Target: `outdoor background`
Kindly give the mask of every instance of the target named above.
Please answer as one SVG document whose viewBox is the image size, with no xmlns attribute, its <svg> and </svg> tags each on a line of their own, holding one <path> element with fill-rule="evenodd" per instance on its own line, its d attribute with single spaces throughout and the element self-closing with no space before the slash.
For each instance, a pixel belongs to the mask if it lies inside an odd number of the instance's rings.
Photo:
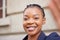
<svg viewBox="0 0 60 40">
<path fill-rule="evenodd" d="M 60 21 L 57 21 L 57 18 L 58 18 L 58 20 L 59 20 L 59 17 L 56 16 L 54 15 L 57 15 L 58 13 L 60 13 L 60 12 L 57 12 L 58 9 L 59 9 L 59 11 L 60 11 L 59 7 L 60 8 L 60 5 L 59 5 L 60 4 L 60 0 L 59 3 L 57 1 L 51 1 L 51 0 L 0 0 L 0 40 L 22 40 L 25 36 L 26 34 L 23 28 L 23 11 L 24 9 L 28 4 L 38 4 L 42 6 L 43 9 L 44 9 L 45 13 L 46 16 L 45 17 L 46 17 L 46 24 L 44 25 L 43 26 L 42 29 L 45 32 L 46 35 L 49 35 L 50 33 L 52 33 L 52 32 L 57 32 L 59 27 L 58 26 L 59 26 L 59 23 L 58 22 L 60 22 Z M 58 5 L 54 5 L 54 2 L 57 2 L 58 3 Z M 57 8 L 55 8 L 55 6 L 58 6 L 58 9 Z M 53 9 L 55 9 L 53 10 Z M 56 10 L 57 9 L 57 10 Z M 54 10 L 55 10 L 55 11 Z M 54 13 L 55 13 L 55 14 Z M 56 13 L 57 13 L 57 14 Z M 57 25 L 58 24 L 58 25 Z"/>
</svg>

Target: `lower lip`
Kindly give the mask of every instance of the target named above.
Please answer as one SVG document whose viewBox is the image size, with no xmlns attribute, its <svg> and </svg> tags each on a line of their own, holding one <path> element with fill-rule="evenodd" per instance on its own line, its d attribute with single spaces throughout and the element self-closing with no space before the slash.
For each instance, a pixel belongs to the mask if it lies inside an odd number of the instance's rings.
<svg viewBox="0 0 60 40">
<path fill-rule="evenodd" d="M 36 29 L 34 28 L 28 28 L 27 30 L 30 32 L 34 31 Z"/>
</svg>

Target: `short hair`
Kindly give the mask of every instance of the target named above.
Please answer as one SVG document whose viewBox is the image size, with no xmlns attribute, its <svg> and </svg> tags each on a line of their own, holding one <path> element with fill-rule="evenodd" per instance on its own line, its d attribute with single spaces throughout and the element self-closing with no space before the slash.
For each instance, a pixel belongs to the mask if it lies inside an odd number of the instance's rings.
<svg viewBox="0 0 60 40">
<path fill-rule="evenodd" d="M 44 9 L 39 5 L 37 4 L 31 4 L 27 5 L 27 6 L 24 10 L 24 12 L 27 8 L 34 7 L 38 7 L 43 13 L 43 17 L 45 17 Z"/>
</svg>

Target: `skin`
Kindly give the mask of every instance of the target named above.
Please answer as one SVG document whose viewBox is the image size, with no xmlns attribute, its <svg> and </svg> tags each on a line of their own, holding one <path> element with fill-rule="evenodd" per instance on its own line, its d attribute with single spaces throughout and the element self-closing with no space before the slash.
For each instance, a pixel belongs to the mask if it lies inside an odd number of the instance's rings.
<svg viewBox="0 0 60 40">
<path fill-rule="evenodd" d="M 24 11 L 23 17 L 24 15 L 23 19 L 24 17 L 23 26 L 25 31 L 27 32 L 28 36 L 28 40 L 37 40 L 39 35 L 41 32 L 42 25 L 45 24 L 45 18 L 43 18 L 43 14 L 41 10 L 37 7 L 33 7 L 31 8 L 32 7 L 28 8 Z M 28 29 L 32 27 L 34 29 Z"/>
</svg>

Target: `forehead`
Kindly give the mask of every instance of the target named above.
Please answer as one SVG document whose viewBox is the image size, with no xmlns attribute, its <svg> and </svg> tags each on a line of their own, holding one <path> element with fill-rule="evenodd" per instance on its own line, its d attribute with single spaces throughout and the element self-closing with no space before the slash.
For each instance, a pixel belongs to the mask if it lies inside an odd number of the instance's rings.
<svg viewBox="0 0 60 40">
<path fill-rule="evenodd" d="M 42 15 L 43 13 L 41 9 L 37 7 L 32 7 L 25 9 L 24 14 L 24 15 L 28 15 L 29 14 L 30 15 L 31 14 L 35 15 L 34 14 Z"/>
</svg>

